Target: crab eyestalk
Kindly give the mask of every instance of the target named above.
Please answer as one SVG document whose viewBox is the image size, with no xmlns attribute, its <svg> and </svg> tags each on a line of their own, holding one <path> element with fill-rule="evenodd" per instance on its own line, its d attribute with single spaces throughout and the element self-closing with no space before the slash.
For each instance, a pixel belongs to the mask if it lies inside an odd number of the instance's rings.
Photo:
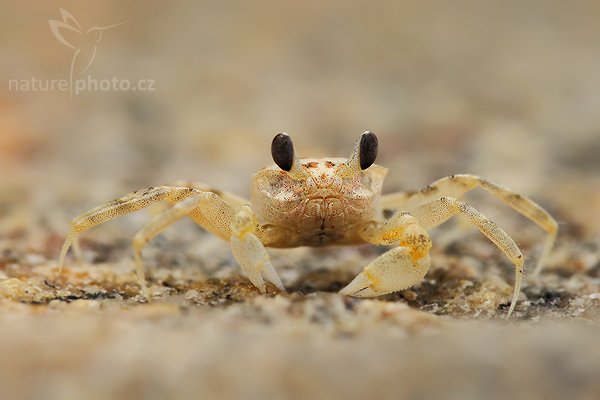
<svg viewBox="0 0 600 400">
<path fill-rule="evenodd" d="M 378 140 L 375 134 L 369 131 L 365 131 L 357 141 L 352 153 L 345 164 L 343 170 L 340 172 L 344 175 L 351 175 L 357 172 L 368 168 L 374 164 L 378 151 Z"/>
<path fill-rule="evenodd" d="M 304 174 L 300 166 L 300 163 L 298 159 L 295 155 L 293 144 L 290 136 L 285 133 L 279 133 L 274 138 L 271 145 L 271 151 L 273 159 L 277 166 L 283 170 L 288 172 L 293 176 L 303 176 Z"/>
</svg>

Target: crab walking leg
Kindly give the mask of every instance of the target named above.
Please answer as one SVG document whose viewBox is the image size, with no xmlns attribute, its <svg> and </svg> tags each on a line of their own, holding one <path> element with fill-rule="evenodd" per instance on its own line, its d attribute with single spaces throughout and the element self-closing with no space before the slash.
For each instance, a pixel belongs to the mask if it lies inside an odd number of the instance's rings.
<svg viewBox="0 0 600 400">
<path fill-rule="evenodd" d="M 168 198 L 179 200 L 189 195 L 194 189 L 189 188 L 161 186 L 140 190 L 130 193 L 125 196 L 94 208 L 73 219 L 71 223 L 71 228 L 62 247 L 59 259 L 59 268 L 62 269 L 67 252 L 79 234 L 89 229 L 102 223 L 125 214 L 139 210 L 151 204 Z"/>
<path fill-rule="evenodd" d="M 59 271 L 62 269 L 68 249 L 76 240 L 78 235 L 93 227 L 117 217 L 136 211 L 155 203 L 164 200 L 174 204 L 192 195 L 201 195 L 200 208 L 193 209 L 188 213 L 191 219 L 208 231 L 227 240 L 230 235 L 229 224 L 235 212 L 231 207 L 214 193 L 201 191 L 191 187 L 169 186 L 161 186 L 135 191 L 123 197 L 97 207 L 75 218 L 71 223 L 71 229 L 64 242 L 59 259 Z"/>
<path fill-rule="evenodd" d="M 380 227 L 368 226 L 361 234 L 367 242 L 380 245 L 390 245 L 395 244 L 401 246 L 392 249 L 383 254 L 370 263 L 353 281 L 339 292 L 343 294 L 359 297 L 373 297 L 405 289 L 421 281 L 427 272 L 430 264 L 429 251 L 431 247 L 431 242 L 426 232 L 412 215 L 406 212 L 398 212 Z"/>
<path fill-rule="evenodd" d="M 75 237 L 73 240 L 72 244 L 73 252 L 75 256 L 75 259 L 79 262 L 81 262 L 85 261 L 85 256 L 84 258 L 83 252 L 80 245 L 79 238 Z"/>
<path fill-rule="evenodd" d="M 203 183 L 197 182 L 177 181 L 174 186 L 185 187 L 190 187 L 199 190 L 203 192 L 211 192 L 215 194 L 222 200 L 229 205 L 230 205 L 233 210 L 237 211 L 245 204 L 249 204 L 249 200 L 229 192 L 222 191 Z"/>
<path fill-rule="evenodd" d="M 251 209 L 248 205 L 244 205 L 236 214 L 231 225 L 231 233 L 230 244 L 233 255 L 239 264 L 243 272 L 248 278 L 262 293 L 266 293 L 266 288 L 265 279 L 277 287 L 280 291 L 285 292 L 285 289 L 278 275 L 271 265 L 267 251 L 257 235 L 259 227 L 255 216 Z"/>
<path fill-rule="evenodd" d="M 520 290 L 523 273 L 523 266 L 524 262 L 523 257 L 519 248 L 506 232 L 495 223 L 487 218 L 473 207 L 463 202 L 451 197 L 444 197 L 419 207 L 412 211 L 412 215 L 417 219 L 422 227 L 426 229 L 431 229 L 443 223 L 453 216 L 459 213 L 463 215 L 497 246 L 508 258 L 515 265 L 515 282 L 513 294 L 507 317 L 511 315 L 515 307 Z"/>
<path fill-rule="evenodd" d="M 347 286 L 340 291 L 341 294 L 357 297 L 374 297 L 406 289 L 414 285 L 422 280 L 429 269 L 430 263 L 430 258 L 428 254 L 417 260 L 412 259 L 410 247 L 397 247 L 388 251 L 377 258 L 364 268 L 363 272 L 359 273 Z"/>
<path fill-rule="evenodd" d="M 437 180 L 423 189 L 413 193 L 396 193 L 382 196 L 381 202 L 382 208 L 394 210 L 400 208 L 407 210 L 411 210 L 421 205 L 443 197 L 449 197 L 460 199 L 465 193 L 478 187 L 483 188 L 526 217 L 534 222 L 548 233 L 544 246 L 533 275 L 537 275 L 541 270 L 556 240 L 558 225 L 555 219 L 542 207 L 528 198 L 478 176 L 469 174 L 457 174 Z"/>
<path fill-rule="evenodd" d="M 135 236 L 132 243 L 134 252 L 134 256 L 137 276 L 144 295 L 148 298 L 148 292 L 142 259 L 142 249 L 146 244 L 169 226 L 173 224 L 201 205 L 203 201 L 210 197 L 208 193 L 204 192 L 200 192 L 192 195 L 178 202 L 172 207 L 153 217 Z"/>
</svg>

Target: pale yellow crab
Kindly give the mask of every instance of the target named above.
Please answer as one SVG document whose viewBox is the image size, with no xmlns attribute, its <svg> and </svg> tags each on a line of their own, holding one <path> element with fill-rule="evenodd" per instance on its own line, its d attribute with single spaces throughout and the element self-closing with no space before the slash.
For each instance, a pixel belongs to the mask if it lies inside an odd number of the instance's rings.
<svg viewBox="0 0 600 400">
<path fill-rule="evenodd" d="M 556 221 L 541 207 L 533 201 L 478 176 L 463 174 L 442 178 L 418 191 L 381 195 L 381 188 L 388 169 L 374 164 L 379 142 L 373 133 L 365 132 L 359 139 L 350 158 L 297 159 L 290 137 L 283 133 L 275 136 L 271 148 L 275 164 L 257 172 L 251 180 L 251 200 L 247 201 L 235 195 L 218 191 L 202 184 L 193 184 L 153 187 L 137 191 L 91 210 L 74 219 L 61 251 L 59 264 L 62 268 L 68 250 L 79 234 L 96 225 L 164 199 L 174 206 L 152 218 L 132 240 L 137 274 L 143 293 L 147 296 L 147 291 L 141 252 L 144 245 L 171 224 L 186 216 L 208 231 L 229 242 L 231 249 L 243 272 L 261 292 L 266 293 L 265 279 L 284 292 L 283 284 L 270 262 L 265 246 L 283 248 L 301 246 L 317 246 L 366 243 L 395 246 L 368 264 L 340 293 L 358 297 L 373 297 L 409 288 L 423 279 L 430 266 L 429 252 L 431 244 L 427 231 L 441 224 L 456 214 L 462 214 L 497 246 L 514 264 L 516 272 L 514 290 L 508 314 L 513 312 L 519 294 L 523 271 L 523 256 L 515 243 L 500 227 L 469 205 L 459 200 L 466 192 L 478 187 L 485 189 L 543 228 L 548 235 L 534 274 L 539 272 L 555 240 L 558 228 Z"/>
</svg>

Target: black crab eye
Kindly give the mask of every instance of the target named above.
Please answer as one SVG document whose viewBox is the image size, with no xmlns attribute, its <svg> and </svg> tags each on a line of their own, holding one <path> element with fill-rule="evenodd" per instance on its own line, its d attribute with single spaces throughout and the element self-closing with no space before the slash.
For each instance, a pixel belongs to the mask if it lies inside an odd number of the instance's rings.
<svg viewBox="0 0 600 400">
<path fill-rule="evenodd" d="M 362 171 L 368 168 L 374 163 L 377 156 L 378 150 L 378 140 L 375 134 L 371 132 L 367 131 L 361 135 L 359 147 L 359 155 L 360 167 Z"/>
<path fill-rule="evenodd" d="M 271 149 L 272 156 L 274 161 L 282 170 L 287 171 L 291 171 L 294 159 L 294 150 L 292 141 L 290 137 L 285 133 L 278 133 L 274 138 L 272 142 Z"/>
</svg>

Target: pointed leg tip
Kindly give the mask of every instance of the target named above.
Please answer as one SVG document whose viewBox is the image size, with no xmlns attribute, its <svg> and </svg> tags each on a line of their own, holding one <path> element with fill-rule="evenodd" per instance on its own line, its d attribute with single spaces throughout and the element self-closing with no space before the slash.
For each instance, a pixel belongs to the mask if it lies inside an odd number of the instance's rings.
<svg viewBox="0 0 600 400">
<path fill-rule="evenodd" d="M 248 280 L 251 284 L 253 286 L 257 289 L 264 295 L 267 291 L 266 284 L 261 276 L 257 277 L 252 277 L 252 278 L 245 273 L 244 275 L 245 275 Z"/>
<path fill-rule="evenodd" d="M 285 288 L 281 283 L 280 281 L 279 283 L 273 282 L 271 281 L 272 284 L 277 288 L 280 293 L 282 293 L 286 294 L 287 292 Z"/>
<path fill-rule="evenodd" d="M 55 271 L 56 278 L 57 277 L 62 277 L 63 273 L 65 269 L 64 260 L 61 263 L 60 260 Z"/>
<path fill-rule="evenodd" d="M 346 286 L 337 293 L 348 296 L 351 296 L 353 292 L 353 291 L 349 289 L 349 286 Z"/>
<path fill-rule="evenodd" d="M 139 292 L 140 302 L 145 303 L 149 303 L 152 299 L 152 293 L 150 289 L 147 285 L 145 278 L 144 277 L 144 281 L 139 282 L 140 290 Z"/>
<path fill-rule="evenodd" d="M 355 297 L 373 297 L 379 295 L 371 287 L 370 283 L 368 279 L 364 273 L 360 273 L 345 287 L 339 291 L 340 294 Z"/>
<path fill-rule="evenodd" d="M 256 281 L 251 280 L 251 282 L 262 294 L 266 294 L 267 292 L 267 288 L 265 283 L 261 278 L 260 281 L 256 280 Z"/>
<path fill-rule="evenodd" d="M 358 290 L 352 293 L 346 294 L 349 296 L 359 298 L 370 298 L 379 296 L 382 294 L 376 292 L 371 288 L 370 287 L 366 287 Z"/>
<path fill-rule="evenodd" d="M 514 307 L 511 306 L 511 307 L 504 317 L 505 321 L 506 320 L 512 319 L 511 318 L 512 313 L 513 315 Z"/>
<path fill-rule="evenodd" d="M 267 265 L 263 268 L 262 273 L 264 279 L 274 285 L 280 292 L 284 292 L 285 294 L 285 288 L 279 276 L 270 263 L 267 262 Z"/>
</svg>

